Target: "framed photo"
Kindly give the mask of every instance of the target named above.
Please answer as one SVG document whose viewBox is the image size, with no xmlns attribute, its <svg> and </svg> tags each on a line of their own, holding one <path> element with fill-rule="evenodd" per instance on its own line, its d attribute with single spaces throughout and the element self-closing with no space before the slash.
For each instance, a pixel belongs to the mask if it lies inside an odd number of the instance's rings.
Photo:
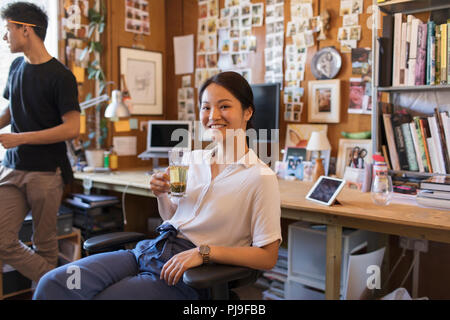
<svg viewBox="0 0 450 320">
<path fill-rule="evenodd" d="M 130 110 L 131 114 L 142 115 L 163 115 L 163 88 L 162 53 L 121 47 L 119 52 L 120 58 L 120 73 L 125 76 L 127 86 L 131 96 L 133 105 L 132 111 Z"/>
<path fill-rule="evenodd" d="M 300 158 L 302 158 L 304 162 L 305 161 L 307 160 L 307 152 L 306 148 L 294 147 L 286 147 L 283 157 L 283 161 L 285 162 L 289 159 L 288 158 L 292 156 Z"/>
<path fill-rule="evenodd" d="M 372 143 L 371 139 L 339 139 L 339 147 L 336 168 L 336 176 L 340 178 L 344 177 L 346 167 L 352 167 L 351 163 L 359 163 L 353 167 L 356 167 L 362 170 L 365 166 L 365 163 L 370 162 L 372 158 Z"/>
<path fill-rule="evenodd" d="M 334 80 L 327 80 L 309 81 L 308 108 L 308 122 L 317 123 L 340 123 L 340 82 L 339 78 Z"/>
</svg>

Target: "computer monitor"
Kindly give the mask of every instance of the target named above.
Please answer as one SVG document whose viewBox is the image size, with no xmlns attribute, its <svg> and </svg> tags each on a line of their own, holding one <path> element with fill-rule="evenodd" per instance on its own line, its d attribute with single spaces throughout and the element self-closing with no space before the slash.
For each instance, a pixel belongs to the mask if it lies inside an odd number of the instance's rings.
<svg viewBox="0 0 450 320">
<path fill-rule="evenodd" d="M 280 98 L 280 83 L 267 83 L 265 84 L 255 84 L 251 85 L 254 97 L 254 101 L 255 113 L 252 119 L 253 126 L 257 133 L 257 138 L 258 142 L 273 142 L 276 138 L 272 136 L 271 131 L 273 129 L 279 129 L 279 120 Z M 267 137 L 260 135 L 259 129 L 267 129 Z"/>
<path fill-rule="evenodd" d="M 167 152 L 173 148 L 176 147 L 191 149 L 192 140 L 191 136 L 192 128 L 192 121 L 167 120 L 152 120 L 148 122 L 147 147 L 147 152 Z"/>
</svg>

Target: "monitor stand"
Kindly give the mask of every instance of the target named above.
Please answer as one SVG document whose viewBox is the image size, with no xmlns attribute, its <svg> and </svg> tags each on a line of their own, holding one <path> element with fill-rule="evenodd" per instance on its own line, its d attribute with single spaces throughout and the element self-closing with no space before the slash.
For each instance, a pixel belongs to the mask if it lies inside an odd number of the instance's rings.
<svg viewBox="0 0 450 320">
<path fill-rule="evenodd" d="M 168 159 L 168 152 L 147 152 L 147 151 L 137 156 L 141 159 L 144 160 L 148 160 L 152 159 L 153 164 L 152 166 L 152 170 L 148 171 L 147 174 L 152 174 L 156 171 L 161 171 L 166 168 L 164 167 L 160 167 L 159 164 L 159 160 L 160 158 L 164 158 Z"/>
</svg>

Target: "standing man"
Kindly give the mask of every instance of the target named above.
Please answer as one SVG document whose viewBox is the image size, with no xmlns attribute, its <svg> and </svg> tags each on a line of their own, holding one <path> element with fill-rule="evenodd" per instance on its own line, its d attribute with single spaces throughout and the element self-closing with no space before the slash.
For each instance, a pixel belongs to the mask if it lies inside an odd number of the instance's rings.
<svg viewBox="0 0 450 320">
<path fill-rule="evenodd" d="M 37 282 L 43 275 L 57 265 L 58 246 L 57 239 L 57 214 L 62 198 L 64 183 L 69 183 L 73 175 L 66 151 L 65 141 L 79 136 L 80 112 L 76 80 L 72 73 L 46 50 L 44 43 L 48 22 L 47 14 L 37 6 L 27 2 L 15 2 L 2 9 L 1 16 L 6 29 L 3 39 L 8 43 L 11 53 L 21 52 L 25 55 L 14 60 L 10 68 L 8 80 L 3 96 L 9 101 L 8 107 L 0 111 L 0 129 L 10 124 L 12 133 L 0 134 L 0 144 L 8 150 L 0 169 L 0 260 L 14 267 L 25 276 Z M 32 214 L 33 226 L 33 250 L 18 240 L 18 233 L 29 210 Z"/>
</svg>

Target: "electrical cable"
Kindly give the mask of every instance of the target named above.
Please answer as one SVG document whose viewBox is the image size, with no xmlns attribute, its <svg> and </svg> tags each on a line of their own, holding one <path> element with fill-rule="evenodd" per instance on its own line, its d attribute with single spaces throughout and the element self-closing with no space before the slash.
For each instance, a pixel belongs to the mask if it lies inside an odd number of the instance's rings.
<svg viewBox="0 0 450 320">
<path fill-rule="evenodd" d="M 389 274 L 387 279 L 385 281 L 383 285 L 383 288 L 386 288 L 386 286 L 388 283 L 395 270 L 398 266 L 400 262 L 405 256 L 406 249 L 404 247 L 402 251 L 402 252 L 396 263 Z"/>
<path fill-rule="evenodd" d="M 128 182 L 122 194 L 122 206 L 123 222 L 125 227 L 127 224 L 126 212 L 125 205 L 125 199 L 126 193 L 128 189 L 129 185 L 130 187 L 130 182 Z"/>
<path fill-rule="evenodd" d="M 411 272 L 417 261 L 417 257 L 419 256 L 414 256 L 413 261 L 411 264 L 411 265 L 405 277 L 402 282 L 401 281 L 400 287 L 404 287 L 403 286 Z"/>
</svg>

